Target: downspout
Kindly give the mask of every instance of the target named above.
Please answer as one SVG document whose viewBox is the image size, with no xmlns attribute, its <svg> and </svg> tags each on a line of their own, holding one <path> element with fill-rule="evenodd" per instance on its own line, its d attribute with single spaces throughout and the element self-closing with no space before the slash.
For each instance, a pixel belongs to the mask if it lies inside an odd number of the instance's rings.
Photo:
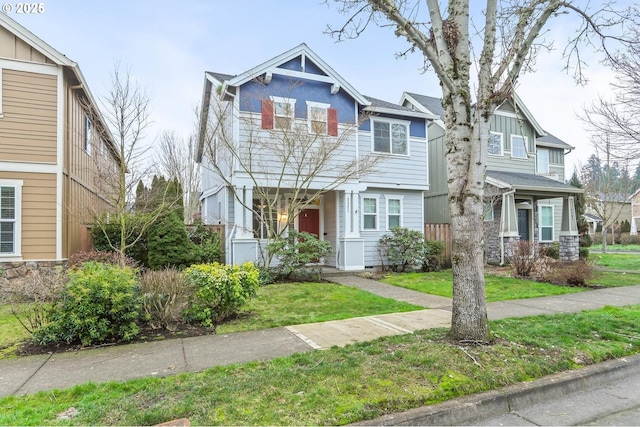
<svg viewBox="0 0 640 427">
<path fill-rule="evenodd" d="M 504 231 L 502 222 L 505 218 L 505 196 L 512 194 L 515 194 L 515 189 L 503 193 L 502 198 L 502 210 L 501 220 L 500 243 L 500 266 L 504 266 Z M 508 220 L 508 215 L 506 219 Z"/>
</svg>

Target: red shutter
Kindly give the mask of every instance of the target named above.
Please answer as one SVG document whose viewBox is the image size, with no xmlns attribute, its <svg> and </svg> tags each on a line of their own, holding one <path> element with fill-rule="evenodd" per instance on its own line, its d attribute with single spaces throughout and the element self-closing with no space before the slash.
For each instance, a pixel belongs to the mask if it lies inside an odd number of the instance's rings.
<svg viewBox="0 0 640 427">
<path fill-rule="evenodd" d="M 338 118 L 337 109 L 328 108 L 327 111 L 328 131 L 328 135 L 333 136 L 338 136 Z"/>
<path fill-rule="evenodd" d="M 264 129 L 273 129 L 274 125 L 273 114 L 274 107 L 273 105 L 273 101 L 267 100 L 262 100 L 262 113 L 261 111 L 262 127 Z"/>
</svg>

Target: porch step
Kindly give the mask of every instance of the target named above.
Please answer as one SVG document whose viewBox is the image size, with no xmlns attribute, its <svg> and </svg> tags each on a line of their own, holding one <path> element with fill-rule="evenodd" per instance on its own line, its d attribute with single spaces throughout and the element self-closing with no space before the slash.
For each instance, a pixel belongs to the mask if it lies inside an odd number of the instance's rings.
<svg viewBox="0 0 640 427">
<path fill-rule="evenodd" d="M 321 278 L 329 280 L 330 278 L 341 277 L 348 277 L 363 273 L 365 270 L 359 271 L 349 271 L 339 270 L 334 268 L 322 267 Z"/>
</svg>

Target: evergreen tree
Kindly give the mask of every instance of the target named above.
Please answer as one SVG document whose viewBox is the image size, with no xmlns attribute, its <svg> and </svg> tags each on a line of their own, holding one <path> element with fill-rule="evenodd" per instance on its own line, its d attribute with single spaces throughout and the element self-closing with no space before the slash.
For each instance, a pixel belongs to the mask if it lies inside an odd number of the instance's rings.
<svg viewBox="0 0 640 427">
<path fill-rule="evenodd" d="M 159 269 L 167 267 L 185 268 L 198 260 L 198 250 L 189 238 L 182 217 L 177 212 L 172 210 L 167 214 L 161 217 L 155 225 L 156 226 L 150 228 L 148 235 L 148 257 L 149 267 L 153 269 Z"/>
</svg>

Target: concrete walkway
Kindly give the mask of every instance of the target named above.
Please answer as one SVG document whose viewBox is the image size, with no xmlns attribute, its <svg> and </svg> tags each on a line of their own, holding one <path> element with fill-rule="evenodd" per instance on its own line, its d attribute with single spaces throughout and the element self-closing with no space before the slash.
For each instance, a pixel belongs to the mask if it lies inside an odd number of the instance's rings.
<svg viewBox="0 0 640 427">
<path fill-rule="evenodd" d="M 198 372 L 214 366 L 265 360 L 301 352 L 371 340 L 385 336 L 410 333 L 416 330 L 449 326 L 451 301 L 446 298 L 427 295 L 355 276 L 335 276 L 330 279 L 337 283 L 362 289 L 382 296 L 412 303 L 429 309 L 403 313 L 396 313 L 255 331 L 177 339 L 108 347 L 71 352 L 31 356 L 8 360 L 0 360 L 0 396 L 19 395 L 66 387 L 91 381 L 96 382 L 115 381 L 154 376 L 162 377 L 185 372 Z M 489 318 L 495 319 L 543 314 L 570 313 L 600 308 L 606 305 L 622 306 L 640 303 L 640 286 L 628 286 L 550 297 L 488 303 Z"/>
</svg>

